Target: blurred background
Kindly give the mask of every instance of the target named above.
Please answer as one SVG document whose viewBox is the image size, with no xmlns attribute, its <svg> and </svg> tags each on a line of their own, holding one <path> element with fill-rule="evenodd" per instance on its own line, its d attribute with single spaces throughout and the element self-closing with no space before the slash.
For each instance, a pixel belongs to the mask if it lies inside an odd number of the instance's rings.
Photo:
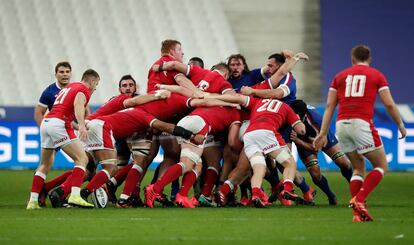
<svg viewBox="0 0 414 245">
<path fill-rule="evenodd" d="M 297 81 L 298 90 L 297 96 L 318 107 L 323 112 L 327 89 L 333 76 L 339 71 L 350 65 L 350 49 L 357 44 L 365 44 L 371 47 L 373 58 L 372 66 L 382 71 L 390 83 L 391 90 L 409 130 L 409 137 L 402 141 L 397 141 L 397 131 L 380 105 L 376 110 L 376 124 L 380 129 L 393 170 L 414 168 L 414 142 L 410 143 L 414 133 L 409 124 L 414 123 L 412 84 L 414 29 L 414 1 L 403 0 L 208 0 L 24 0 L 0 0 L 0 168 L 23 168 L 36 166 L 38 162 L 39 141 L 38 130 L 33 121 L 33 108 L 37 103 L 41 93 L 48 85 L 54 82 L 54 66 L 61 61 L 69 61 L 72 66 L 72 80 L 77 82 L 85 69 L 92 68 L 99 72 L 102 82 L 90 101 L 92 105 L 98 106 L 117 93 L 118 81 L 123 74 L 130 74 L 138 81 L 141 92 L 145 92 L 149 67 L 160 55 L 160 44 L 163 39 L 176 39 L 181 41 L 185 55 L 185 62 L 194 55 L 204 59 L 207 68 L 237 52 L 245 55 L 250 69 L 264 66 L 270 54 L 286 49 L 305 52 L 311 57 L 308 62 L 298 64 L 293 71 Z M 62 161 L 67 159 L 61 156 Z"/>
</svg>

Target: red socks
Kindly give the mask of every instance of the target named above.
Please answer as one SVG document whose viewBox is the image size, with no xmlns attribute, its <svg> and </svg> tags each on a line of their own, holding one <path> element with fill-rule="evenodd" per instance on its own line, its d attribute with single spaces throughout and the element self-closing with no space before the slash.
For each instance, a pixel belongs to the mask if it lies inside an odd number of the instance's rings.
<svg viewBox="0 0 414 245">
<path fill-rule="evenodd" d="M 122 184 L 122 182 L 127 178 L 127 174 L 128 176 L 130 169 L 136 164 L 128 164 L 118 171 L 114 177 L 117 183 L 116 185 L 118 186 Z"/>
<path fill-rule="evenodd" d="M 381 168 L 376 168 L 370 172 L 366 177 L 364 182 L 360 190 L 356 196 L 356 200 L 359 202 L 364 202 L 368 196 L 376 187 L 382 179 L 384 174 L 384 170 Z"/>
<path fill-rule="evenodd" d="M 31 192 L 37 193 L 41 193 L 40 192 L 43 187 L 45 182 L 46 176 L 44 173 L 37 171 L 34 176 L 33 179 Z"/>
<path fill-rule="evenodd" d="M 221 193 L 225 196 L 226 196 L 234 189 L 234 185 L 230 182 L 232 181 L 226 180 L 222 186 L 220 188 Z"/>
<path fill-rule="evenodd" d="M 72 172 L 72 174 L 70 178 L 71 180 L 70 185 L 73 187 L 78 187 L 80 188 L 83 182 L 83 180 L 85 173 L 85 168 L 80 166 L 75 166 Z"/>
<path fill-rule="evenodd" d="M 86 185 L 86 189 L 87 189 L 91 192 L 92 192 L 99 188 L 103 185 L 110 179 L 110 175 L 108 171 L 104 169 L 103 169 L 97 173 L 90 182 Z"/>
<path fill-rule="evenodd" d="M 72 171 L 66 171 L 66 172 L 47 182 L 46 182 L 44 187 L 46 191 L 47 192 L 48 192 L 52 189 L 64 183 L 68 177 L 72 174 Z"/>
<path fill-rule="evenodd" d="M 168 168 L 167 170 L 161 178 L 160 180 L 155 183 L 153 187 L 155 192 L 157 193 L 161 193 L 164 187 L 176 179 L 177 179 L 182 175 L 184 166 L 181 162 L 179 163 L 174 165 Z"/>
<path fill-rule="evenodd" d="M 191 188 L 195 182 L 197 178 L 197 175 L 195 171 L 193 170 L 184 174 L 182 181 L 182 186 L 180 191 L 179 194 L 183 196 L 188 196 L 188 193 Z"/>
<path fill-rule="evenodd" d="M 292 192 L 293 190 L 293 181 L 288 179 L 287 179 L 285 180 L 284 180 L 283 184 L 283 188 L 285 191 Z"/>
<path fill-rule="evenodd" d="M 363 177 L 358 175 L 355 175 L 351 177 L 350 184 L 349 183 L 351 197 L 353 197 L 357 195 L 360 190 L 362 186 L 364 181 Z"/>
<path fill-rule="evenodd" d="M 140 179 L 141 175 L 143 171 L 141 167 L 138 165 L 134 164 L 134 166 L 131 166 L 130 170 L 126 178 L 124 189 L 123 188 L 122 194 L 129 196 L 133 193 L 136 186 Z"/>
<path fill-rule="evenodd" d="M 218 171 L 213 167 L 209 167 L 206 172 L 206 178 L 204 182 L 203 191 L 202 189 L 202 194 L 207 197 L 210 197 L 212 190 L 216 181 L 218 177 Z"/>
</svg>

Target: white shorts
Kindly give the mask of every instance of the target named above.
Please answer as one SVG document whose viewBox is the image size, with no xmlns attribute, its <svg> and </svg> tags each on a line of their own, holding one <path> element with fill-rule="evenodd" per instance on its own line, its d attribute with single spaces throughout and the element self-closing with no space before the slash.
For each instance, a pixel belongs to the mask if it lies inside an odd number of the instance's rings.
<svg viewBox="0 0 414 245">
<path fill-rule="evenodd" d="M 89 122 L 88 123 L 88 138 L 85 142 L 87 151 L 104 150 L 114 150 L 115 148 L 115 139 L 114 139 L 110 125 L 104 121 L 98 119 L 94 119 Z"/>
<path fill-rule="evenodd" d="M 245 134 L 243 138 L 244 142 L 244 150 L 246 154 L 246 155 L 249 159 L 256 153 L 268 154 L 269 153 L 276 150 L 277 150 L 284 146 L 280 144 L 275 136 L 273 131 L 267 130 L 255 130 L 249 132 Z"/>
<path fill-rule="evenodd" d="M 199 134 L 204 135 L 206 138 L 208 134 L 210 130 L 210 129 L 209 125 L 204 121 L 204 119 L 199 116 L 195 115 L 188 115 L 190 116 L 186 116 L 179 121 L 177 125 L 178 126 L 182 127 L 190 131 L 194 134 Z M 193 144 L 188 140 L 178 137 L 178 143 L 180 144 L 184 142 Z M 204 147 L 205 142 L 205 140 L 203 146 L 199 145 L 196 147 Z"/>
<path fill-rule="evenodd" d="M 243 138 L 244 134 L 246 131 L 250 123 L 250 120 L 247 120 L 243 121 L 239 130 L 239 137 L 240 141 L 244 142 L 243 141 Z"/>
<path fill-rule="evenodd" d="M 377 149 L 382 147 L 382 142 L 377 130 L 375 129 L 374 124 L 361 119 L 348 119 L 344 120 L 340 120 L 336 122 L 336 132 L 339 143 L 341 148 L 344 153 L 351 152 L 356 150 L 358 153 L 363 154 Z"/>
<path fill-rule="evenodd" d="M 42 122 L 40 127 L 41 145 L 42 148 L 49 148 L 54 149 L 59 147 L 63 147 L 68 144 L 77 139 L 73 129 L 69 123 L 65 123 L 65 121 L 57 118 L 44 118 Z"/>
</svg>

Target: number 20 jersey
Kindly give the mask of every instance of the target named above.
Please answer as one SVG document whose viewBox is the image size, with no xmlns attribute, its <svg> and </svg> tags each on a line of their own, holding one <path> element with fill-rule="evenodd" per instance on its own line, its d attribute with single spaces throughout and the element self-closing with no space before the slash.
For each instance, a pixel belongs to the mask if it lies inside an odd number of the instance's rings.
<svg viewBox="0 0 414 245">
<path fill-rule="evenodd" d="M 300 119 L 290 107 L 290 106 L 278 100 L 274 99 L 266 99 L 250 97 L 246 97 L 249 98 L 244 106 L 251 111 L 250 122 L 249 126 L 246 131 L 246 133 L 252 131 L 261 129 L 273 131 L 277 136 L 279 128 L 283 125 L 289 125 L 293 127 L 298 123 L 300 123 Z"/>
<path fill-rule="evenodd" d="M 374 112 L 374 106 L 377 93 L 389 88 L 385 76 L 380 72 L 374 68 L 364 65 L 354 65 L 340 72 L 334 77 L 329 90 L 337 92 L 338 102 L 338 115 L 337 120 L 356 118 L 362 119 L 368 122 L 372 120 Z"/>
</svg>

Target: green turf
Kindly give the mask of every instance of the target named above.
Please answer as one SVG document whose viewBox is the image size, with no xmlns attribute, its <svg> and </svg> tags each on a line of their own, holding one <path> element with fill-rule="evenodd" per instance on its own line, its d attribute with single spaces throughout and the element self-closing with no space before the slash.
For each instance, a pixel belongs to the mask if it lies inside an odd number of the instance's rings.
<svg viewBox="0 0 414 245">
<path fill-rule="evenodd" d="M 0 171 L 0 244 L 42 243 L 65 244 L 81 243 L 98 244 L 131 244 L 251 244 L 256 241 L 260 244 L 405 244 L 414 244 L 414 173 L 388 173 L 379 187 L 369 198 L 370 213 L 375 217 L 375 222 L 355 224 L 351 222 L 352 212 L 345 206 L 349 198 L 347 184 L 338 173 L 326 173 L 332 189 L 336 192 L 340 205 L 336 207 L 328 207 L 326 198 L 320 190 L 316 195 L 316 207 L 282 207 L 275 205 L 265 209 L 245 208 L 199 208 L 192 210 L 177 208 L 165 208 L 157 207 L 153 209 L 142 208 L 134 209 L 117 209 L 111 206 L 106 209 L 95 210 L 73 209 L 53 209 L 49 207 L 41 210 L 25 211 L 26 201 L 29 195 L 32 171 Z M 52 172 L 49 177 L 54 176 L 60 172 Z M 309 183 L 311 179 L 305 174 Z"/>
</svg>

